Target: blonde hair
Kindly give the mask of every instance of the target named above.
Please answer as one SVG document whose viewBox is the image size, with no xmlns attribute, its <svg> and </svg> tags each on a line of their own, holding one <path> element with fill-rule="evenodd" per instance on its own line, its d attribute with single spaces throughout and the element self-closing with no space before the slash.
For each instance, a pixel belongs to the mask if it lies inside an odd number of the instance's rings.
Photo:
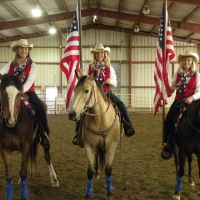
<svg viewBox="0 0 200 200">
<path fill-rule="evenodd" d="M 106 67 L 107 66 L 109 69 L 110 67 L 110 59 L 107 52 L 104 52 L 104 57 L 103 61 Z M 92 68 L 94 68 L 94 67 L 97 62 L 95 55 L 95 51 L 93 54 L 93 56 L 92 60 L 90 64 L 91 64 Z"/>
<path fill-rule="evenodd" d="M 15 68 L 18 64 L 18 60 L 20 57 L 18 52 L 19 48 L 20 47 L 18 47 L 15 52 L 15 56 L 13 61 Z M 27 58 L 27 63 L 32 63 L 33 62 L 30 55 L 30 49 L 28 53 L 26 60 Z"/>
<path fill-rule="evenodd" d="M 193 58 L 190 56 L 186 56 L 182 58 L 188 57 L 192 59 L 192 64 L 190 68 L 188 69 L 192 72 L 197 71 L 197 67 L 196 63 L 195 63 Z M 178 70 L 176 71 L 183 73 L 184 72 L 183 67 L 183 59 L 182 59 L 179 64 Z"/>
</svg>

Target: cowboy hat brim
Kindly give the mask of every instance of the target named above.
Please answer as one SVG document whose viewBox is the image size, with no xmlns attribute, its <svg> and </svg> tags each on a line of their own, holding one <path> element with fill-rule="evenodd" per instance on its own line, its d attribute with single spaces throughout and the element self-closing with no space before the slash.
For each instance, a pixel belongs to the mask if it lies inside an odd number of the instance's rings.
<svg viewBox="0 0 200 200">
<path fill-rule="evenodd" d="M 187 54 L 182 55 L 184 54 L 179 54 L 178 57 L 178 62 L 180 63 L 183 58 L 186 57 L 192 57 L 194 61 L 196 64 L 197 66 L 199 62 L 199 56 L 195 53 L 185 53 Z"/>
<path fill-rule="evenodd" d="M 91 52 L 92 54 L 96 52 L 108 52 L 106 53 L 110 54 L 110 49 L 111 48 L 107 47 L 103 49 L 91 49 Z"/>
<path fill-rule="evenodd" d="M 18 42 L 13 42 L 13 44 L 11 46 L 12 51 L 15 52 L 19 46 L 21 47 L 28 48 L 29 48 L 29 51 L 31 51 L 33 47 L 33 44 L 30 45 L 19 45 Z"/>
</svg>

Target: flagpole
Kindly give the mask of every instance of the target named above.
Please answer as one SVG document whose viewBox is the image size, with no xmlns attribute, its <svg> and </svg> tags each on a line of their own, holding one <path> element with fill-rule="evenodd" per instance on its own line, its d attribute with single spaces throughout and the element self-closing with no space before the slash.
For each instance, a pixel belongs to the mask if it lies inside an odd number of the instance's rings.
<svg viewBox="0 0 200 200">
<path fill-rule="evenodd" d="M 164 41 L 163 44 L 163 67 L 166 67 L 166 42 L 167 26 L 167 0 L 164 0 L 164 34 L 163 38 L 164 36 L 163 41 Z M 164 129 L 165 113 L 165 101 L 163 98 L 163 108 L 162 112 L 163 110 L 162 114 L 163 112 L 162 119 L 163 124 L 162 131 L 162 146 L 164 142 Z"/>
<path fill-rule="evenodd" d="M 79 33 L 79 48 L 80 52 L 79 50 L 80 56 L 80 68 L 83 69 L 82 62 L 82 26 L 81 11 L 81 0 L 78 0 L 78 11 L 79 15 L 78 13 L 79 17 L 79 29 L 78 27 Z"/>
</svg>

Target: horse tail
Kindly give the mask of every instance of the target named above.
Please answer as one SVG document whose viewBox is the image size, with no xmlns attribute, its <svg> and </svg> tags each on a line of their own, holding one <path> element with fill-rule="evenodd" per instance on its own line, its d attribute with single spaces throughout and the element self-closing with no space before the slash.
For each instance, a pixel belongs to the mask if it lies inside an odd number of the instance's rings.
<svg viewBox="0 0 200 200">
<path fill-rule="evenodd" d="M 105 151 L 103 151 L 103 150 L 99 148 L 98 152 L 99 162 L 99 166 L 101 171 L 104 171 L 105 165 Z"/>
<path fill-rule="evenodd" d="M 32 172 L 37 173 L 37 159 L 38 149 L 38 145 L 40 141 L 39 130 L 36 130 L 36 133 L 34 139 L 33 137 L 32 145 L 30 151 L 30 156 L 31 170 Z"/>
</svg>

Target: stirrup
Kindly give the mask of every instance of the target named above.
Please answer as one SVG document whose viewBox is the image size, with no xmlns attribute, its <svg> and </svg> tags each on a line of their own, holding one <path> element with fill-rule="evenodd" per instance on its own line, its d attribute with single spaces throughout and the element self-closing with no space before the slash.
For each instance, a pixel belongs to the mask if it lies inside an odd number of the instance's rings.
<svg viewBox="0 0 200 200">
<path fill-rule="evenodd" d="M 76 131 L 74 138 L 73 137 L 72 142 L 74 145 L 78 145 L 78 133 Z"/>
</svg>

